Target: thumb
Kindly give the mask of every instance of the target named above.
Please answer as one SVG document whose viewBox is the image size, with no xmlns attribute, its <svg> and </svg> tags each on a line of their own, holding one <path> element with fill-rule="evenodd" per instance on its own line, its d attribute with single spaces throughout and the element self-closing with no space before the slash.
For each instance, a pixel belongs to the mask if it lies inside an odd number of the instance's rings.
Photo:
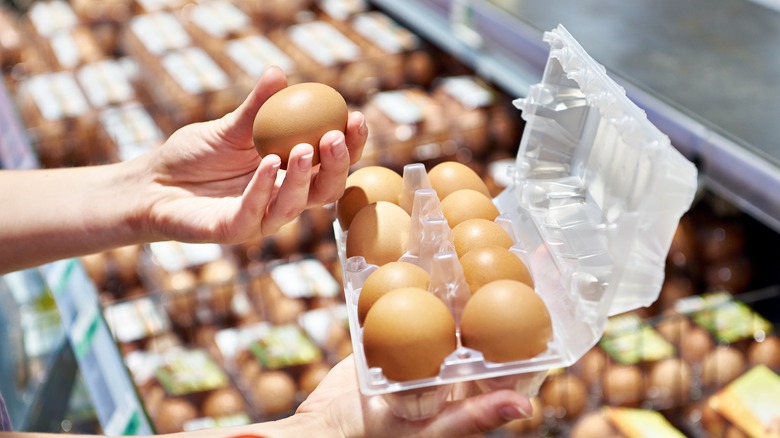
<svg viewBox="0 0 780 438">
<path fill-rule="evenodd" d="M 508 390 L 499 390 L 493 392 L 477 395 L 458 401 L 449 403 L 447 407 L 440 413 L 430 425 L 429 431 L 435 436 L 439 437 L 464 436 L 489 432 L 510 421 L 530 417 L 532 412 L 532 406 L 528 398 L 514 391 Z"/>
<path fill-rule="evenodd" d="M 224 134 L 228 137 L 250 138 L 255 117 L 258 111 L 268 98 L 274 94 L 287 86 L 287 80 L 283 71 L 279 67 L 271 66 L 262 75 L 251 92 L 238 108 L 224 117 Z"/>
</svg>

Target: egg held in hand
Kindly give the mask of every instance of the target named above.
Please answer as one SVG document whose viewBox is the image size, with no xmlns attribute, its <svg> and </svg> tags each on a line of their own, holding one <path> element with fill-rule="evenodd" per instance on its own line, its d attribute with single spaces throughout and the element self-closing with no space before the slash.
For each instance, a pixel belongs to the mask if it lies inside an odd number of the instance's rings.
<svg viewBox="0 0 780 438">
<path fill-rule="evenodd" d="M 314 149 L 313 165 L 319 164 L 319 143 L 322 136 L 333 129 L 345 132 L 348 116 L 348 110 L 344 98 L 334 89 L 324 84 L 309 82 L 289 86 L 272 95 L 261 107 L 256 114 L 253 127 L 253 139 L 255 147 L 260 155 L 276 154 L 282 159 L 282 168 L 286 168 L 291 149 L 297 144 L 306 143 L 312 145 Z"/>
<path fill-rule="evenodd" d="M 414 288 L 401 288 L 388 293 L 375 302 L 367 314 L 364 325 L 363 340 L 364 350 L 368 367 L 380 367 L 389 380 L 406 381 L 435 377 L 439 372 L 445 358 L 457 348 L 456 331 L 454 319 L 445 304 L 438 298 L 424 289 Z"/>
<path fill-rule="evenodd" d="M 548 343 L 552 340 L 552 322 L 547 308 L 541 299 L 530 286 L 515 280 L 498 280 L 487 284 L 474 293 L 464 307 L 461 319 L 461 337 L 463 345 L 481 352 L 487 361 L 502 363 L 529 359 L 546 351 Z"/>
</svg>

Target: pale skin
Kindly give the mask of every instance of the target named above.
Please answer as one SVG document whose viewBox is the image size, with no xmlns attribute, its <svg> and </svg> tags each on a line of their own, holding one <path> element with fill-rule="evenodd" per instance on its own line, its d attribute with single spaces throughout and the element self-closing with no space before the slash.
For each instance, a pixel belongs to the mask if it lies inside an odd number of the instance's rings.
<svg viewBox="0 0 780 438">
<path fill-rule="evenodd" d="M 350 113 L 345 133 L 330 131 L 319 142 L 321 165 L 311 167 L 312 145 L 300 144 L 292 149 L 284 178 L 278 178 L 281 161 L 277 155 L 259 156 L 251 140 L 254 115 L 267 98 L 287 85 L 283 72 L 271 67 L 239 108 L 218 120 L 185 126 L 173 134 L 164 145 L 132 161 L 102 166 L 28 171 L 0 171 L 0 274 L 60 259 L 90 254 L 125 245 L 165 240 L 235 244 L 273 234 L 308 208 L 333 202 L 341 197 L 350 165 L 359 161 L 368 132 L 362 113 Z M 366 436 L 443 437 L 469 436 L 492 430 L 511 420 L 528 417 L 532 409 L 527 398 L 513 391 L 502 390 L 450 402 L 434 418 L 413 422 L 396 418 L 380 397 L 363 397 L 358 390 L 353 360 L 350 356 L 335 367 L 315 391 L 300 406 L 295 415 L 282 420 L 232 428 L 171 434 L 176 437 L 229 437 L 242 434 L 254 434 L 269 437 L 313 436 L 354 437 Z M 32 438 L 53 436 L 39 433 L 0 432 L 0 437 Z"/>
</svg>

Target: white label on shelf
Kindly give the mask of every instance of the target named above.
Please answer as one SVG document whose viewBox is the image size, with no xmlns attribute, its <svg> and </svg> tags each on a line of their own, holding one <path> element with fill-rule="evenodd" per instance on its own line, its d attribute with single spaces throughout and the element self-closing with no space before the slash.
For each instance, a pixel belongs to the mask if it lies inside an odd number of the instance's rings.
<svg viewBox="0 0 780 438">
<path fill-rule="evenodd" d="M 58 32 L 51 36 L 50 40 L 50 44 L 58 63 L 64 68 L 68 69 L 76 67 L 81 59 L 81 49 L 70 30 Z"/>
<path fill-rule="evenodd" d="M 237 328 L 230 328 L 221 330 L 215 334 L 215 342 L 221 354 L 226 360 L 233 360 L 239 352 L 245 350 L 253 342 L 266 336 L 271 330 L 271 323 L 264 321 L 262 322 Z"/>
<path fill-rule="evenodd" d="M 194 95 L 209 91 L 213 91 L 226 88 L 229 84 L 229 78 L 222 70 L 202 49 L 195 47 L 190 47 L 167 55 L 163 58 L 162 63 L 167 72 L 181 87 L 186 92 Z"/>
<path fill-rule="evenodd" d="M 406 124 L 413 124 L 422 122 L 424 118 L 424 110 L 410 96 L 408 91 L 402 90 L 389 91 L 377 93 L 372 99 L 373 102 L 383 113 L 397 124 L 401 125 Z"/>
<path fill-rule="evenodd" d="M 419 44 L 418 38 L 412 33 L 383 13 L 374 11 L 357 15 L 353 20 L 352 24 L 355 31 L 380 48 L 385 52 L 393 54 L 411 50 L 417 48 Z"/>
<path fill-rule="evenodd" d="M 159 354 L 141 350 L 137 350 L 129 353 L 125 356 L 124 361 L 133 378 L 134 382 L 139 386 L 144 384 L 155 377 L 156 370 L 165 363 L 163 357 Z"/>
<path fill-rule="evenodd" d="M 295 66 L 291 58 L 281 51 L 278 47 L 265 37 L 257 35 L 247 37 L 230 41 L 227 45 L 227 54 L 240 68 L 250 76 L 259 78 L 262 74 L 269 66 L 274 65 L 279 67 L 288 75 L 296 71 Z"/>
<path fill-rule="evenodd" d="M 443 79 L 442 86 L 444 91 L 466 108 L 471 109 L 483 107 L 487 106 L 493 103 L 494 99 L 493 93 L 489 90 L 480 84 L 472 76 L 456 76 Z"/>
<path fill-rule="evenodd" d="M 323 266 L 321 262 L 315 259 L 306 259 L 300 261 L 281 265 L 274 267 L 271 271 L 271 277 L 286 297 L 293 298 L 324 297 L 332 297 L 338 294 L 340 290 L 340 286 L 327 269 Z"/>
<path fill-rule="evenodd" d="M 169 272 L 176 272 L 186 268 L 203 264 L 219 259 L 222 255 L 222 248 L 217 244 L 199 244 L 185 243 L 169 241 L 151 243 L 150 248 L 158 264 L 165 270 Z"/>
<path fill-rule="evenodd" d="M 365 0 L 322 0 L 319 3 L 319 7 L 329 16 L 340 21 L 346 21 L 351 16 L 358 13 L 366 11 L 369 8 Z"/>
<path fill-rule="evenodd" d="M 119 149 L 120 159 L 124 161 L 131 159 L 149 150 L 163 141 L 163 134 L 154 120 L 141 104 L 134 102 L 120 107 L 111 107 L 101 112 L 99 118 L 101 124 L 110 138 Z"/>
<path fill-rule="evenodd" d="M 153 12 L 162 11 L 168 9 L 174 9 L 181 5 L 184 2 L 181 0 L 135 0 L 141 5 L 143 10 L 147 12 Z"/>
<path fill-rule="evenodd" d="M 90 107 L 71 73 L 65 72 L 58 72 L 39 75 L 32 78 L 25 85 L 27 92 L 29 92 L 40 111 L 43 118 L 49 120 L 59 120 L 65 117 L 73 117 L 85 113 Z"/>
<path fill-rule="evenodd" d="M 308 336 L 320 347 L 324 347 L 328 343 L 329 329 L 334 322 L 342 321 L 346 321 L 348 317 L 346 305 L 336 305 L 331 307 L 315 309 L 302 314 L 300 318 L 300 324 Z"/>
<path fill-rule="evenodd" d="M 242 413 L 228 415 L 216 418 L 208 417 L 197 418 L 184 423 L 183 428 L 185 432 L 207 429 L 241 426 L 246 425 L 251 423 L 251 419 L 247 414 L 242 412 Z"/>
<path fill-rule="evenodd" d="M 35 30 L 38 34 L 44 37 L 50 37 L 56 32 L 75 27 L 78 23 L 78 19 L 74 11 L 67 2 L 59 0 L 54 0 L 47 2 L 32 2 L 29 12 L 29 16 Z"/>
<path fill-rule="evenodd" d="M 167 330 L 170 325 L 168 320 L 164 313 L 160 311 L 148 297 L 144 297 L 115 304 L 110 306 L 105 309 L 105 315 L 108 326 L 115 338 L 121 342 L 129 342 L 160 334 Z"/>
<path fill-rule="evenodd" d="M 328 23 L 321 21 L 315 21 L 292 26 L 287 30 L 290 38 L 298 47 L 319 64 L 329 67 L 337 64 L 356 60 L 361 54 L 360 48 L 336 28 Z"/>
<path fill-rule="evenodd" d="M 223 38 L 232 33 L 247 28 L 251 25 L 249 17 L 243 12 L 231 3 L 224 1 L 211 1 L 194 7 L 192 14 L 192 19 L 195 24 L 213 37 Z"/>
<path fill-rule="evenodd" d="M 180 49 L 188 46 L 192 43 L 189 35 L 180 23 L 172 14 L 165 12 L 159 12 L 135 17 L 131 22 L 130 26 L 133 32 L 138 39 L 149 52 L 154 55 L 160 55 L 166 51 Z"/>
<path fill-rule="evenodd" d="M 89 100 L 92 105 L 97 108 L 101 108 L 111 104 L 119 103 L 131 100 L 135 96 L 132 86 L 125 74 L 125 71 L 117 61 L 111 60 L 104 60 L 85 65 L 77 73 L 77 78 Z"/>
</svg>

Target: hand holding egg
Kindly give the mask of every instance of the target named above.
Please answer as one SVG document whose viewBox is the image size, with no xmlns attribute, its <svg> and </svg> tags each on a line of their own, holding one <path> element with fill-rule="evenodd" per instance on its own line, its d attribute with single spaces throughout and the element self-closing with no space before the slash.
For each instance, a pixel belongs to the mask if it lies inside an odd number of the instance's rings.
<svg viewBox="0 0 780 438">
<path fill-rule="evenodd" d="M 220 119 L 184 126 L 169 137 L 163 146 L 132 162 L 140 174 L 148 175 L 148 181 L 135 209 L 145 213 L 145 222 L 136 225 L 148 233 L 144 240 L 172 240 L 192 242 L 206 241 L 233 244 L 257 239 L 274 233 L 308 208 L 334 202 L 343 192 L 350 164 L 359 160 L 368 135 L 364 117 L 358 111 L 347 114 L 344 125 L 318 134 L 311 145 L 291 143 L 289 158 L 283 164 L 280 156 L 273 153 L 260 156 L 254 146 L 253 135 L 254 122 L 259 112 L 277 94 L 288 89 L 286 78 L 280 69 L 272 67 L 263 74 L 250 94 L 238 108 Z M 301 110 L 294 116 L 306 120 L 309 113 Z M 319 151 L 319 166 L 314 164 L 314 147 Z M 312 105 L 328 110 L 321 101 L 315 100 Z M 278 171 L 283 165 L 287 169 L 282 180 Z"/>
</svg>

